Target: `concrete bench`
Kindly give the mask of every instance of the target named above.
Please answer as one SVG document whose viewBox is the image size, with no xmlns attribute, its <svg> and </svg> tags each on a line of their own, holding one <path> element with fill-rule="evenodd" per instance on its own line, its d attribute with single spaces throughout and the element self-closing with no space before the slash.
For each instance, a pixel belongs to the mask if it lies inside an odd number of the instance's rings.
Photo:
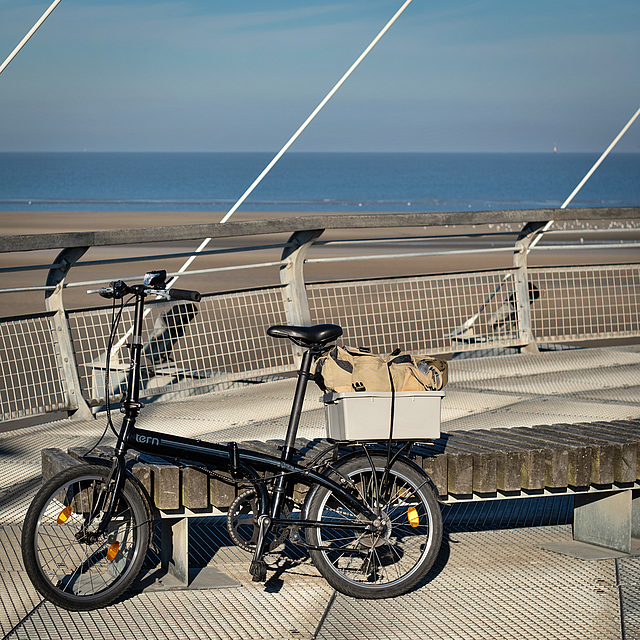
<svg viewBox="0 0 640 640">
<path fill-rule="evenodd" d="M 443 503 L 569 494 L 574 496 L 573 540 L 627 554 L 637 547 L 633 541 L 640 536 L 640 420 L 630 420 L 501 429 L 485 429 L 445 433 L 436 441 L 414 445 L 413 458 L 431 476 Z M 131 452 L 128 463 L 132 472 L 145 488 L 161 521 L 161 561 L 180 586 L 189 584 L 188 523 L 191 518 L 224 514 L 243 488 L 188 466 L 177 466 L 148 455 Z M 42 450 L 43 482 L 63 468 L 80 463 L 87 449 L 73 447 L 66 452 L 56 449 Z M 308 463 L 324 451 L 332 456 L 330 443 L 323 439 L 312 440 L 298 439 L 298 462 Z M 277 456 L 282 442 L 274 440 L 267 442 L 250 441 L 240 443 L 241 448 L 251 448 Z M 294 495 L 296 501 L 303 502 L 306 487 L 297 484 Z M 107 448 L 100 448 L 92 453 L 107 457 L 113 452 Z"/>
</svg>

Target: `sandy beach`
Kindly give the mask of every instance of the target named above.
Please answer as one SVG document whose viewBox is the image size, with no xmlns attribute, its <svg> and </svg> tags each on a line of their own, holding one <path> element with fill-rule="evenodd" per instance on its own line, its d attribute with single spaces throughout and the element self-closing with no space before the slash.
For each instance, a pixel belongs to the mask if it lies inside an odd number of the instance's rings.
<svg viewBox="0 0 640 640">
<path fill-rule="evenodd" d="M 336 241 L 364 237 L 373 241 L 353 246 L 338 244 L 312 248 L 308 258 L 356 255 L 365 258 L 374 255 L 403 254 L 420 251 L 463 250 L 455 255 L 310 264 L 305 267 L 307 282 L 329 280 L 455 272 L 512 266 L 511 251 L 488 254 L 467 254 L 468 248 L 512 247 L 514 235 L 485 238 L 448 238 L 453 233 L 478 233 L 481 228 L 430 228 L 411 228 L 326 231 L 320 239 Z M 29 212 L 0 212 L 0 234 L 7 236 L 30 234 L 156 227 L 217 222 L 223 217 L 224 212 Z M 205 293 L 279 284 L 278 267 L 271 267 L 182 276 L 179 287 L 197 289 Z M 73 268 L 67 282 L 74 283 L 135 277 L 154 267 L 176 272 L 187 258 L 164 257 L 136 263 L 98 264 Z M 638 249 L 591 249 L 587 251 L 538 251 L 529 256 L 531 265 L 592 264 L 637 261 L 640 257 Z M 137 246 L 92 248 L 82 257 L 82 262 L 192 251 L 199 242 L 185 241 L 172 243 L 153 243 Z M 271 262 L 280 260 L 281 248 L 275 247 L 198 257 L 190 268 L 196 270 Z M 35 291 L 24 293 L 3 293 L 0 297 L 0 317 L 41 312 L 44 308 L 44 292 Z M 58 250 L 0 254 L 0 269 L 31 265 L 49 265 L 55 261 Z M 42 286 L 46 281 L 47 269 L 14 272 L 0 272 L 0 289 Z M 285 242 L 287 233 L 251 238 L 216 239 L 207 249 L 243 249 L 251 245 L 269 245 Z M 86 290 L 95 286 L 69 287 L 65 292 L 66 308 L 94 306 L 101 302 L 86 294 Z M 610 242 L 640 240 L 640 229 L 621 231 L 631 224 L 624 221 L 611 223 L 612 229 L 597 239 Z M 289 213 L 255 213 L 237 212 L 232 220 L 271 219 L 315 214 Z M 576 230 L 556 235 L 553 242 L 591 240 L 584 228 L 595 224 L 581 223 Z M 411 238 L 429 236 L 431 240 L 401 241 L 380 245 L 374 241 L 380 238 Z M 503 225 L 482 226 L 485 232 L 514 232 L 519 229 Z"/>
</svg>

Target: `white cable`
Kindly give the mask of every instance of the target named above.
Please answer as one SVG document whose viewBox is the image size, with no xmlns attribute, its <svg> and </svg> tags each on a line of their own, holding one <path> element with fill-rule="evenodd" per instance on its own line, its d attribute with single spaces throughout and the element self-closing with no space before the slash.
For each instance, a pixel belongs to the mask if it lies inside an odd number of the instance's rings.
<svg viewBox="0 0 640 640">
<path fill-rule="evenodd" d="M 640 114 L 640 108 L 639 108 L 595 163 L 572 192 L 561 206 L 560 209 L 565 209 L 600 165 L 638 117 Z M 531 243 L 528 248 L 528 252 L 533 249 L 541 238 L 543 233 L 550 228 L 554 221 L 550 220 L 545 225 Z"/>
<path fill-rule="evenodd" d="M 225 223 L 251 193 L 293 143 L 349 77 L 388 30 L 404 11 L 413 0 L 407 0 L 347 71 L 310 115 L 276 155 L 262 172 L 229 211 L 221 221 L 221 223 Z"/>
<path fill-rule="evenodd" d="M 233 214 L 241 205 L 300 135 L 343 84 L 408 6 L 413 0 L 407 0 L 394 15 L 342 77 L 287 142 L 245 192 L 230 209 L 220 222 L 222 224 L 226 223 Z M 212 238 L 206 238 L 179 270 L 178 274 L 183 273 L 191 264 L 200 252 L 208 245 Z M 179 276 L 175 276 L 169 285 L 174 285 Z"/>
<path fill-rule="evenodd" d="M 54 1 L 17 46 L 1 65 L 0 69 L 1 74 L 4 70 L 32 36 L 43 23 L 61 1 L 62 0 L 54 0 Z"/>
<path fill-rule="evenodd" d="M 640 107 L 623 128 L 605 151 L 566 200 L 565 201 L 560 208 L 562 209 L 566 208 L 583 186 L 622 137 L 640 114 Z"/>
</svg>

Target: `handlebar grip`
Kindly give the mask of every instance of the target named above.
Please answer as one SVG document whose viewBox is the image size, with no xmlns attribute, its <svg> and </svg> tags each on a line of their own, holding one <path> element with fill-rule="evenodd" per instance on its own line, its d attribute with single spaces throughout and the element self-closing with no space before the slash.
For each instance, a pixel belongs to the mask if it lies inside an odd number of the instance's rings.
<svg viewBox="0 0 640 640">
<path fill-rule="evenodd" d="M 104 298 L 113 298 L 113 287 L 104 287 L 99 289 L 87 290 L 87 294 L 98 294 Z"/>
<path fill-rule="evenodd" d="M 185 300 L 189 301 L 200 302 L 201 298 L 201 294 L 197 291 L 177 289 L 172 288 L 168 290 L 170 295 L 170 299 L 175 300 Z"/>
</svg>

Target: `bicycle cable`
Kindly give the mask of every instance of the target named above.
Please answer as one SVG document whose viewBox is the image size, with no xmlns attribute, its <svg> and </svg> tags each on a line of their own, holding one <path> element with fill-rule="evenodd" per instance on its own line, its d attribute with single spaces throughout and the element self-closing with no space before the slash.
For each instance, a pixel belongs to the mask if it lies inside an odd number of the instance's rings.
<svg viewBox="0 0 640 640">
<path fill-rule="evenodd" d="M 272 475 L 252 478 L 248 477 L 241 480 L 235 480 L 203 465 L 190 464 L 189 466 L 205 473 L 211 477 L 218 479 L 228 484 L 240 484 L 247 481 L 254 485 L 263 482 L 272 482 L 281 477 L 293 476 L 300 473 L 300 470 L 282 471 L 277 472 Z M 335 450 L 339 445 L 334 443 L 333 445 L 318 453 L 309 464 L 304 467 L 305 470 L 318 470 L 328 466 L 349 484 L 353 484 L 337 470 L 332 468 L 332 462 L 320 459 Z M 177 458 L 171 458 L 175 463 L 184 464 Z"/>
<path fill-rule="evenodd" d="M 124 307 L 124 298 L 120 298 L 120 307 L 116 314 L 116 298 L 112 298 L 111 317 L 111 328 L 107 343 L 105 358 L 105 408 L 107 417 L 105 427 L 97 442 L 88 450 L 90 452 L 96 449 L 104 439 L 109 428 L 117 438 L 119 436 L 114 427 L 111 413 L 110 394 L 110 368 L 111 352 Z"/>
<path fill-rule="evenodd" d="M 120 306 L 116 314 L 116 300 L 114 295 L 112 306 L 112 312 L 111 331 L 109 336 L 105 358 L 105 403 L 107 418 L 107 426 L 117 438 L 118 434 L 114 427 L 111 413 L 110 392 L 110 368 L 111 354 L 116 333 L 119 326 L 125 303 L 124 297 L 120 298 Z M 131 300 L 134 297 L 132 296 L 127 300 Z"/>
</svg>

